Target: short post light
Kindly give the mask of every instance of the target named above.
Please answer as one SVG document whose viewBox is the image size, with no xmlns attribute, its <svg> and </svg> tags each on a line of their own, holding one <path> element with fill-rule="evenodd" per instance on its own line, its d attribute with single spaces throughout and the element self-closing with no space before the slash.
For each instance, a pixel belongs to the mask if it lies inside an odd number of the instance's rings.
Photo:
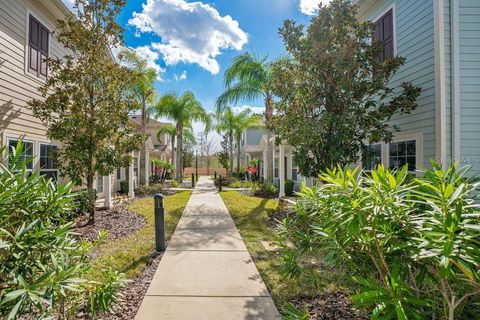
<svg viewBox="0 0 480 320">
<path fill-rule="evenodd" d="M 222 175 L 219 175 L 219 191 L 222 191 Z"/>
<path fill-rule="evenodd" d="M 194 173 L 191 174 L 191 178 L 192 188 L 196 187 L 195 186 L 195 177 Z"/>
<path fill-rule="evenodd" d="M 165 242 L 165 233 L 164 210 L 164 205 L 163 201 L 164 197 L 161 193 L 154 195 L 154 211 L 155 233 L 155 237 L 156 251 L 159 252 L 164 251 L 166 247 Z"/>
</svg>

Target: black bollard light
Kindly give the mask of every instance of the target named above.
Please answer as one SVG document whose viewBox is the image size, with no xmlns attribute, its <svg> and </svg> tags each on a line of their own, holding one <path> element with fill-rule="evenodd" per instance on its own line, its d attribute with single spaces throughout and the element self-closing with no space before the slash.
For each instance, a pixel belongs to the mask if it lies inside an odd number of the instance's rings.
<svg viewBox="0 0 480 320">
<path fill-rule="evenodd" d="M 195 181 L 198 181 L 198 174 L 196 171 L 195 176 Z"/>
<path fill-rule="evenodd" d="M 195 176 L 193 172 L 191 175 L 192 188 L 196 187 L 195 186 Z"/>
<path fill-rule="evenodd" d="M 217 173 L 215 170 L 214 175 L 214 179 L 216 182 L 217 178 Z"/>
<path fill-rule="evenodd" d="M 154 197 L 154 214 L 155 230 L 155 234 L 156 252 L 160 252 L 165 250 L 165 234 L 164 211 L 164 207 L 163 200 L 164 196 L 161 194 L 156 194 Z"/>
<path fill-rule="evenodd" d="M 222 191 L 222 175 L 219 175 L 219 191 Z"/>
</svg>

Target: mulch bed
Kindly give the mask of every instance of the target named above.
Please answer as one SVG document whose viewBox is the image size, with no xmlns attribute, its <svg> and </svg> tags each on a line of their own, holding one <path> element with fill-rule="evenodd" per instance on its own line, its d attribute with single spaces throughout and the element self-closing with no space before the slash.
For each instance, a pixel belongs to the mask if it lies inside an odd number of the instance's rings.
<svg viewBox="0 0 480 320">
<path fill-rule="evenodd" d="M 310 320 L 335 320 L 339 319 L 348 320 L 364 320 L 369 319 L 353 306 L 349 299 L 347 294 L 339 291 L 326 291 L 314 298 L 299 299 L 292 302 L 300 311 L 306 309 L 308 312 Z"/>
<path fill-rule="evenodd" d="M 142 228 L 147 224 L 144 218 L 127 210 L 125 204 L 119 204 L 108 210 L 97 211 L 95 214 L 95 223 L 92 225 L 86 225 L 88 218 L 87 216 L 82 216 L 78 219 L 75 231 L 83 239 L 93 241 L 97 239 L 99 231 L 103 229 L 109 232 L 108 240 L 115 240 L 129 235 Z"/>
</svg>

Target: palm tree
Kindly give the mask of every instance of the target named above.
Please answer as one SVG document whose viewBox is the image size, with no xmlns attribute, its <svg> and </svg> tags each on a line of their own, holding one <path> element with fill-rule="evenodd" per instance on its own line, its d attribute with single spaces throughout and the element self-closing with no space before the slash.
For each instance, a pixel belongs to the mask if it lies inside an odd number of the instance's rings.
<svg viewBox="0 0 480 320">
<path fill-rule="evenodd" d="M 132 87 L 132 89 L 141 107 L 141 133 L 145 135 L 146 133 L 146 125 L 148 121 L 148 114 L 149 106 L 152 105 L 156 97 L 156 92 L 154 86 L 154 82 L 157 76 L 155 70 L 147 66 L 147 61 L 141 57 L 134 50 L 127 48 L 123 48 L 119 55 L 120 61 L 126 64 L 133 70 L 137 77 Z M 144 143 L 141 148 L 140 163 L 140 183 L 148 183 L 147 178 L 145 175 L 146 157 L 146 143 Z"/>
<path fill-rule="evenodd" d="M 273 94 L 271 88 L 272 81 L 270 64 L 266 58 L 258 58 L 249 53 L 244 53 L 235 57 L 230 67 L 225 71 L 224 78 L 225 91 L 217 100 L 216 105 L 218 115 L 227 108 L 229 104 L 236 104 L 240 102 L 250 102 L 259 99 L 263 99 L 265 107 L 265 120 L 268 126 L 273 116 Z M 273 163 L 273 145 L 271 142 L 272 132 L 267 129 L 267 164 L 268 162 L 266 178 L 269 180 L 273 180 L 273 169 L 271 164 Z"/>
<path fill-rule="evenodd" d="M 167 93 L 161 97 L 152 108 L 152 112 L 155 113 L 156 117 L 165 117 L 175 122 L 177 146 L 176 153 L 176 177 L 179 182 L 183 182 L 183 141 L 185 128 L 191 128 L 192 122 L 199 121 L 204 123 L 208 121 L 206 112 L 199 101 L 197 100 L 192 92 L 187 91 L 180 96 L 173 92 Z"/>
<path fill-rule="evenodd" d="M 231 175 L 233 172 L 233 162 L 234 164 L 233 155 L 233 143 L 234 135 L 236 127 L 236 116 L 231 107 L 226 107 L 222 112 L 217 115 L 217 121 L 216 128 L 218 133 L 224 133 L 228 136 L 229 152 L 229 169 Z"/>
<path fill-rule="evenodd" d="M 240 147 L 241 137 L 242 133 L 248 128 L 254 126 L 260 126 L 262 117 L 258 115 L 252 115 L 250 109 L 246 109 L 235 116 L 235 124 L 234 133 L 236 141 L 237 151 L 237 174 L 240 168 L 241 145 Z"/>
</svg>

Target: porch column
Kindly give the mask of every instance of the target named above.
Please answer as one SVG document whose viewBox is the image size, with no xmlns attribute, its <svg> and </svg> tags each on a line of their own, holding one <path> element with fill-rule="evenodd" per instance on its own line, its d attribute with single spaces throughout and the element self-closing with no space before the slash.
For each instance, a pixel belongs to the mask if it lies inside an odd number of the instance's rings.
<svg viewBox="0 0 480 320">
<path fill-rule="evenodd" d="M 146 150 L 145 155 L 145 185 L 149 186 L 150 169 L 150 165 L 149 152 L 150 151 Z"/>
<path fill-rule="evenodd" d="M 266 177 L 267 173 L 267 165 L 268 167 L 267 158 L 267 152 L 265 149 L 263 152 L 263 177 Z"/>
<path fill-rule="evenodd" d="M 286 178 L 290 180 L 292 180 L 292 167 L 293 163 L 292 158 L 293 158 L 292 153 L 293 152 L 289 151 L 287 153 L 287 176 Z"/>
<path fill-rule="evenodd" d="M 132 159 L 128 168 L 129 172 L 129 180 L 128 182 L 129 190 L 128 194 L 129 198 L 133 198 L 135 197 L 134 192 L 134 163 L 135 159 L 134 156 L 134 152 L 132 152 L 131 155 Z"/>
<path fill-rule="evenodd" d="M 113 204 L 112 197 L 112 183 L 111 175 L 109 175 L 103 177 L 104 181 L 104 207 L 111 209 L 109 208 L 111 208 Z"/>
<path fill-rule="evenodd" d="M 285 154 L 285 146 L 280 144 L 279 149 L 279 179 L 280 177 L 279 186 L 279 196 L 280 198 L 285 196 L 285 160 L 284 162 Z"/>
</svg>

